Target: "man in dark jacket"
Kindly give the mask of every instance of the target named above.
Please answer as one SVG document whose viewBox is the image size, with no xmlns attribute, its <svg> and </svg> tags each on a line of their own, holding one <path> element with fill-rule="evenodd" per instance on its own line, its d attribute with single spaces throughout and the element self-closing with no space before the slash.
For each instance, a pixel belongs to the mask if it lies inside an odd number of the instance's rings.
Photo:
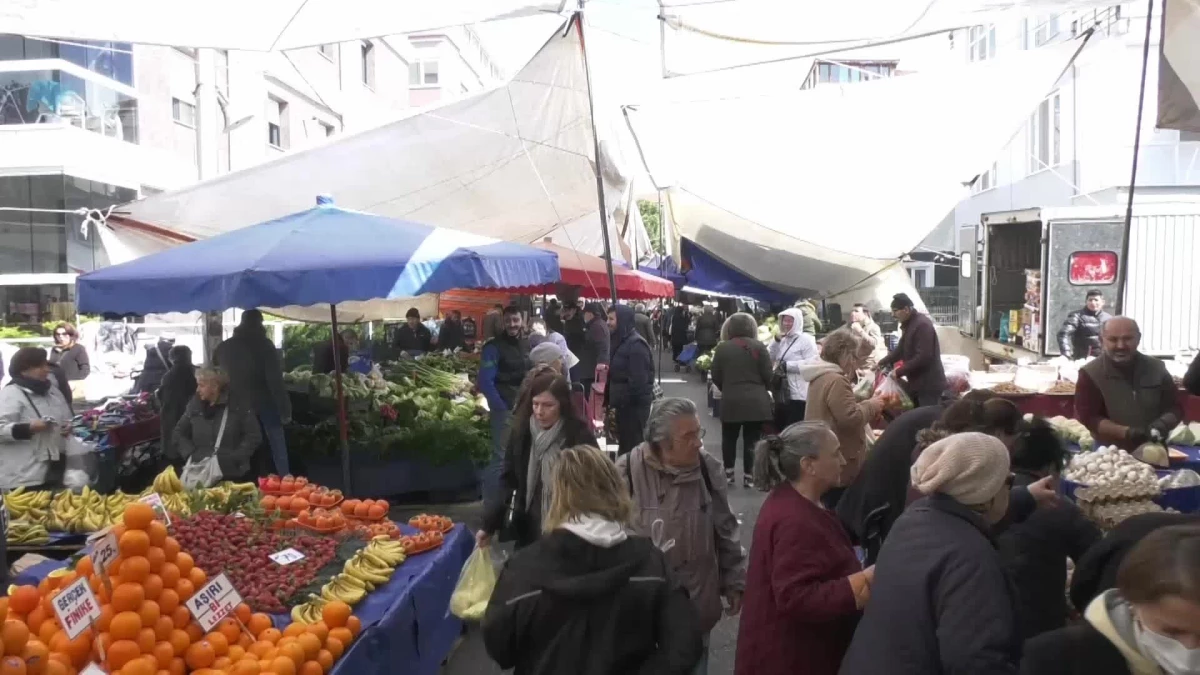
<svg viewBox="0 0 1200 675">
<path fill-rule="evenodd" d="M 619 444 L 618 455 L 626 454 L 643 441 L 643 435 L 653 398 L 654 366 L 650 346 L 635 327 L 635 311 L 627 305 L 617 305 L 614 309 L 616 316 L 616 330 L 612 337 L 614 343 L 606 391 L 609 405 L 615 410 Z"/>
<path fill-rule="evenodd" d="M 929 317 L 916 311 L 912 300 L 904 292 L 893 295 L 891 306 L 894 317 L 900 322 L 903 332 L 896 348 L 878 363 L 880 369 L 896 366 L 893 373 L 897 378 L 907 378 L 906 389 L 917 407 L 933 405 L 939 402 L 946 387 L 946 379 L 940 352 L 940 344 L 934 324 Z"/>
<path fill-rule="evenodd" d="M 438 350 L 453 350 L 465 347 L 465 338 L 461 318 L 461 312 L 457 310 L 453 310 L 448 314 L 443 322 L 438 335 L 436 345 Z"/>
<path fill-rule="evenodd" d="M 175 343 L 174 338 L 159 338 L 154 344 L 145 346 L 145 356 L 142 370 L 138 377 L 134 390 L 137 393 L 152 393 L 158 389 L 164 376 L 170 367 L 169 354 Z"/>
<path fill-rule="evenodd" d="M 270 446 L 275 472 L 281 475 L 290 474 L 290 469 L 283 426 L 291 420 L 291 401 L 283 383 L 282 368 L 279 353 L 275 345 L 267 336 L 263 323 L 263 315 L 258 309 L 243 311 L 239 326 L 234 329 L 233 336 L 218 345 L 213 355 L 213 364 L 228 374 L 230 404 L 237 408 L 247 408 L 255 412 Z"/>
<path fill-rule="evenodd" d="M 719 341 L 721 322 L 711 306 L 705 306 L 701 315 L 696 321 L 695 332 L 695 340 L 698 350 L 702 354 L 711 351 Z"/>
<path fill-rule="evenodd" d="M 1100 290 L 1091 290 L 1087 293 L 1085 307 L 1069 313 L 1057 335 L 1061 354 L 1070 359 L 1083 359 L 1089 356 L 1100 355 L 1102 346 L 1100 335 L 1102 325 L 1112 316 L 1103 311 L 1105 300 Z"/>
<path fill-rule="evenodd" d="M 511 306 L 502 311 L 506 329 L 498 336 L 487 341 L 483 346 L 477 385 L 488 401 L 491 431 L 492 459 L 485 468 L 483 486 L 484 505 L 486 509 L 499 499 L 500 482 L 506 438 L 506 433 L 520 386 L 530 367 L 529 358 L 530 349 L 528 339 L 523 336 L 523 318 L 518 309 Z"/>
<path fill-rule="evenodd" d="M 1022 641 L 1066 625 L 1069 610 L 1062 589 L 1066 587 L 1068 557 L 1078 564 L 1091 546 L 1100 540 L 1102 533 L 1074 503 L 1064 501 L 1055 508 L 1037 509 L 1023 522 L 1010 525 L 997 539 L 997 546 L 1016 594 L 1019 635 Z M 1011 452 L 1015 486 L 1027 486 L 1049 475 L 1058 476 L 1064 467 L 1067 451 L 1051 426 L 1038 419 L 1031 427 L 1018 435 Z"/>
<path fill-rule="evenodd" d="M 684 304 L 677 304 L 671 311 L 669 330 L 673 360 L 677 362 L 680 354 L 689 341 L 689 331 L 691 323 L 691 317 L 690 308 Z M 679 369 L 678 364 L 675 371 Z"/>
<path fill-rule="evenodd" d="M 636 312 L 634 318 L 636 330 L 651 348 L 653 350 L 656 344 L 653 321 L 647 313 L 645 303 L 637 303 L 635 310 Z"/>
<path fill-rule="evenodd" d="M 552 298 L 546 306 L 544 314 L 544 318 L 547 329 L 554 332 L 562 334 L 564 329 L 562 312 L 558 300 Z"/>
<path fill-rule="evenodd" d="M 582 353 L 586 340 L 586 324 L 577 304 L 572 302 L 563 304 L 561 312 L 563 326 L 561 332 L 566 341 L 569 351 L 578 357 Z M 579 382 L 582 378 L 582 370 L 577 363 L 570 371 L 572 382 Z"/>
<path fill-rule="evenodd" d="M 347 372 L 350 356 L 350 351 L 343 334 L 337 334 L 334 340 L 324 340 L 313 346 L 314 356 L 312 372 L 316 374 L 330 374 L 335 372 L 334 353 L 333 349 L 336 342 L 341 372 Z"/>
<path fill-rule="evenodd" d="M 1197 354 L 1185 375 L 1183 384 L 1186 390 L 1193 396 L 1200 396 L 1200 354 Z"/>
<path fill-rule="evenodd" d="M 171 349 L 169 356 L 172 363 L 171 369 L 163 376 L 161 386 L 155 394 L 160 406 L 161 442 L 164 457 L 178 469 L 183 468 L 183 459 L 175 450 L 173 440 L 174 429 L 197 390 L 197 383 L 190 347 L 178 345 Z"/>
<path fill-rule="evenodd" d="M 570 350 L 580 358 L 579 366 L 579 382 L 584 386 L 584 391 L 590 394 L 595 378 L 596 367 L 601 364 L 608 364 L 610 360 L 610 331 L 607 320 L 607 314 L 600 303 L 594 302 L 586 304 L 583 312 L 586 329 L 583 344 L 580 351 Z"/>
<path fill-rule="evenodd" d="M 395 347 L 401 351 L 418 352 L 429 352 L 432 344 L 432 335 L 429 329 L 422 323 L 419 310 L 415 307 L 409 309 L 406 314 L 406 323 L 400 326 L 395 333 Z"/>
</svg>

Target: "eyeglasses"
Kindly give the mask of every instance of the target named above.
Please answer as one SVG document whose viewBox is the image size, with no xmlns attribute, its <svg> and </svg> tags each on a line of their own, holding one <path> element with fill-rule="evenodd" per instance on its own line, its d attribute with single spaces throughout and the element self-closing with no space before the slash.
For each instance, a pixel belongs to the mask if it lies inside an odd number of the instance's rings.
<svg viewBox="0 0 1200 675">
<path fill-rule="evenodd" d="M 682 436 L 686 440 L 692 440 L 690 439 L 703 440 L 706 434 L 706 429 L 701 427 L 695 431 L 686 433 Z"/>
<path fill-rule="evenodd" d="M 55 337 L 65 337 L 69 334 L 68 333 L 64 331 L 56 331 L 54 334 Z"/>
</svg>

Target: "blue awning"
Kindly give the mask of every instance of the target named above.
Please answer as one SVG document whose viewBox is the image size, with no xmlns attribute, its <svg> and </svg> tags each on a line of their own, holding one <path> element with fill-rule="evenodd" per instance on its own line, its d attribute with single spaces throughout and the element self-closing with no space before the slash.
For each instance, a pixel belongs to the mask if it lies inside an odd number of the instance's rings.
<svg viewBox="0 0 1200 675">
<path fill-rule="evenodd" d="M 454 289 L 518 289 L 557 282 L 560 278 L 557 254 L 533 247 L 339 208 L 324 202 L 315 208 L 79 276 L 77 283 L 77 304 L 80 312 L 138 314 L 178 311 L 217 311 L 230 308 L 281 307 L 408 297 Z"/>
<path fill-rule="evenodd" d="M 796 300 L 795 295 L 779 291 L 749 277 L 726 264 L 687 238 L 681 240 L 681 270 L 686 279 L 686 285 L 696 289 L 703 289 L 730 296 L 744 297 L 768 303 L 790 304 Z"/>
</svg>

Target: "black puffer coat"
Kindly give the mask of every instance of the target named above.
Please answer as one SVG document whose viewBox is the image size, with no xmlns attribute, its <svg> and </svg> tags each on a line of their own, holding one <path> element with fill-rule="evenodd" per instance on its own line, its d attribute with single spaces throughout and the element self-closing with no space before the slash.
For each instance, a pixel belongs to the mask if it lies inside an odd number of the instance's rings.
<svg viewBox="0 0 1200 675">
<path fill-rule="evenodd" d="M 881 552 L 869 601 L 840 670 L 840 675 L 1016 675 L 1020 656 L 1020 644 L 1016 629 L 1014 597 L 984 519 L 966 507 L 943 495 L 933 495 L 915 503 L 897 520 Z"/>
<path fill-rule="evenodd" d="M 1013 582 L 1017 595 L 1018 624 L 1022 640 L 1065 626 L 1069 614 L 1063 590 L 1066 586 L 1066 561 L 1068 557 L 1078 564 L 1087 550 L 1102 537 L 1102 533 L 1073 503 L 1065 502 L 1056 507 L 1037 509 L 1023 522 L 1010 525 L 996 540 L 1006 571 Z M 1027 486 L 1041 478 L 1035 475 L 1017 470 L 1014 485 Z"/>
<path fill-rule="evenodd" d="M 1079 359 L 1084 358 L 1090 354 L 1099 355 L 1102 350 L 1100 335 L 1102 324 L 1113 317 L 1109 314 L 1103 311 L 1093 313 L 1086 309 L 1081 309 L 1072 312 L 1068 315 L 1057 335 L 1060 350 L 1063 356 Z"/>
</svg>

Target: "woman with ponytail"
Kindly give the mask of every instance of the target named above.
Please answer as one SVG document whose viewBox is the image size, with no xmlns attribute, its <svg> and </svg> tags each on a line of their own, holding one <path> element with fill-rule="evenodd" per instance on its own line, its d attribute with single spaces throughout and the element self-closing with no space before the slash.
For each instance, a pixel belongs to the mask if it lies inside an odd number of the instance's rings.
<svg viewBox="0 0 1200 675">
<path fill-rule="evenodd" d="M 822 505 L 821 496 L 838 485 L 845 462 L 840 453 L 837 437 L 825 422 L 809 421 L 792 424 L 780 434 L 760 441 L 755 451 L 754 479 L 757 486 L 770 492 L 759 513 L 753 538 L 736 653 L 735 675 L 836 675 L 869 594 L 874 568 L 862 569 L 849 538 L 836 516 Z"/>
</svg>

